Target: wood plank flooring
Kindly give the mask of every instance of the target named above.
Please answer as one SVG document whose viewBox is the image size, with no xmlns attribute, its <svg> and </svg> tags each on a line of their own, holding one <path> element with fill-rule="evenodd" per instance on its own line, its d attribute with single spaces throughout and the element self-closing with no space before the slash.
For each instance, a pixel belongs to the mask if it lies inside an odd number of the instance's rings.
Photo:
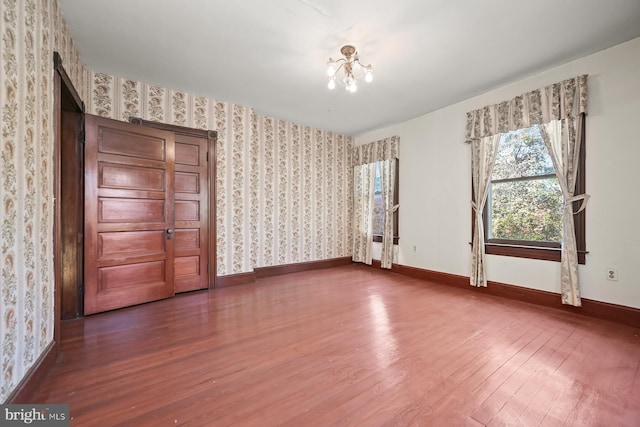
<svg viewBox="0 0 640 427">
<path fill-rule="evenodd" d="M 640 426 L 640 329 L 431 283 L 367 267 L 354 265 L 260 279 L 255 284 L 187 294 L 166 300 L 62 323 L 61 359 L 39 390 L 35 403 L 70 403 L 73 426 L 403 426 Z"/>
</svg>

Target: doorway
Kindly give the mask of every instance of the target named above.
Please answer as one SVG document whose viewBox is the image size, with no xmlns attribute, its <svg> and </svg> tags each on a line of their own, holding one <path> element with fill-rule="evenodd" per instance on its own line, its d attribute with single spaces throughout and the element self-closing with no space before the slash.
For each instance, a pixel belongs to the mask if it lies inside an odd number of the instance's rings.
<svg viewBox="0 0 640 427">
<path fill-rule="evenodd" d="M 59 343 L 60 320 L 78 317 L 82 311 L 83 241 L 83 159 L 84 155 L 83 144 L 84 105 L 63 66 L 62 59 L 58 53 L 54 51 L 54 125 L 55 129 L 54 158 L 54 266 L 55 288 L 55 315 L 54 340 Z"/>
<path fill-rule="evenodd" d="M 74 318 L 97 311 L 85 306 L 87 292 L 87 268 L 95 264 L 99 252 L 87 257 L 85 178 L 86 122 L 85 107 L 64 69 L 59 53 L 54 53 L 54 121 L 55 125 L 54 164 L 54 259 L 55 281 L 55 316 L 54 339 L 59 342 L 60 320 Z M 165 260 L 170 261 L 158 276 L 159 268 L 154 269 L 156 276 L 174 285 L 171 293 L 166 285 L 161 297 L 157 295 L 149 300 L 169 296 L 175 293 L 215 287 L 216 269 L 215 186 L 215 150 L 217 139 L 216 132 L 162 124 L 136 119 L 131 121 L 140 128 L 151 128 L 171 133 L 174 140 L 173 151 L 168 153 L 174 165 L 172 189 L 174 200 L 168 204 L 164 216 L 169 220 L 162 232 L 171 234 L 171 242 L 166 247 L 173 246 L 174 253 Z M 98 291 L 128 286 L 127 277 L 139 277 L 143 281 L 149 277 L 146 270 L 128 274 L 136 268 L 129 267 L 129 273 L 118 272 L 114 269 L 104 269 L 100 273 L 105 280 Z M 153 240 L 158 241 L 158 236 L 152 237 L 147 233 L 144 237 L 152 240 L 135 240 L 134 245 L 117 243 L 116 233 L 100 235 L 101 255 L 104 260 L 105 251 L 121 251 L 120 258 L 126 258 L 127 247 L 139 246 L 140 242 L 153 246 Z M 140 172 L 134 162 L 133 169 L 108 167 L 100 169 L 101 179 L 129 179 L 119 175 L 119 171 Z M 113 309 L 145 301 L 145 298 L 126 302 L 125 297 L 125 304 L 109 302 L 105 309 Z M 108 214 L 109 203 L 101 204 L 102 214 Z M 110 214 L 117 213 L 118 208 L 112 204 Z M 134 126 L 119 121 L 123 126 Z M 125 188 L 111 190 L 123 192 Z M 144 190 L 131 189 L 139 193 Z"/>
</svg>

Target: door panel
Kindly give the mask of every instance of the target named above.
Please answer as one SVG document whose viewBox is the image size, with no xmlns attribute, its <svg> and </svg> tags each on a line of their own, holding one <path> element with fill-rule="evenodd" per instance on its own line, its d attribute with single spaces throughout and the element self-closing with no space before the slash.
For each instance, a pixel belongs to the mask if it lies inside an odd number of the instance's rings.
<svg viewBox="0 0 640 427">
<path fill-rule="evenodd" d="M 187 139 L 188 137 L 185 136 L 181 139 L 184 143 L 176 145 L 176 163 L 183 165 L 192 166 L 200 166 L 202 158 L 202 148 L 200 144 L 196 144 L 192 141 L 189 143 Z M 190 140 L 196 140 L 196 138 L 190 138 Z M 205 149 L 206 152 L 206 146 Z"/>
<path fill-rule="evenodd" d="M 180 201 L 177 200 L 175 204 L 175 213 L 176 221 L 186 222 L 187 221 L 192 221 L 199 222 L 200 218 L 200 206 L 199 201 L 184 200 Z"/>
<path fill-rule="evenodd" d="M 162 230 L 154 230 L 156 231 L 126 232 L 103 232 L 98 235 L 98 254 L 99 258 L 110 258 L 145 255 L 149 255 L 166 252 L 166 231 Z"/>
<path fill-rule="evenodd" d="M 127 166 L 100 162 L 99 179 L 99 187 L 104 188 L 131 189 L 157 191 L 164 191 L 165 178 L 165 171 L 160 169 L 152 169 L 135 166 Z"/>
<path fill-rule="evenodd" d="M 180 292 L 208 288 L 208 246 L 207 242 L 208 234 L 208 167 L 207 162 L 208 140 L 176 133 L 175 156 L 175 252 L 175 291 Z"/>
<path fill-rule="evenodd" d="M 200 247 L 200 229 L 184 229 L 176 230 L 175 235 L 175 250 L 196 249 Z"/>
<path fill-rule="evenodd" d="M 118 156 L 123 156 L 160 161 L 164 162 L 167 158 L 166 141 L 161 138 L 153 137 L 148 137 L 142 134 L 136 134 L 129 131 L 122 131 L 121 129 L 104 127 L 99 129 L 98 142 L 99 152 L 105 154 L 114 154 Z"/>
<path fill-rule="evenodd" d="M 174 294 L 174 236 L 166 231 L 173 229 L 175 140 L 172 133 L 93 116 L 86 115 L 85 178 L 85 315 L 169 297 Z"/>
<path fill-rule="evenodd" d="M 200 272 L 200 261 L 199 256 L 191 256 L 189 257 L 180 257 L 175 260 L 175 273 L 176 277 L 183 276 L 194 275 L 198 275 Z"/>
<path fill-rule="evenodd" d="M 188 193 L 199 194 L 200 190 L 199 185 L 199 174 L 195 173 L 176 172 L 175 181 L 175 191 L 182 193 Z"/>
<path fill-rule="evenodd" d="M 166 224 L 166 214 L 167 208 L 165 200 L 152 200 L 136 199 L 114 198 L 104 198 L 100 197 L 98 200 L 99 208 L 99 222 L 104 223 L 108 222 L 123 223 L 132 223 L 136 222 L 145 223 L 153 222 L 157 223 Z"/>
<path fill-rule="evenodd" d="M 124 288 L 135 288 L 137 293 L 141 290 L 146 291 L 152 294 L 155 292 L 154 287 L 161 286 L 166 282 L 165 269 L 166 261 L 154 261 L 151 262 L 100 268 L 98 273 L 99 277 L 99 288 L 100 292 L 118 291 Z"/>
</svg>

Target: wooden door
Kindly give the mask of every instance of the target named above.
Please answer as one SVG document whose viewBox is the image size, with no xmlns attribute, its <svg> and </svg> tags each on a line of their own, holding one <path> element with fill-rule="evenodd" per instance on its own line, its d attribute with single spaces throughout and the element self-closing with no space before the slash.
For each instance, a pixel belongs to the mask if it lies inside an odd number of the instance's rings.
<svg viewBox="0 0 640 427">
<path fill-rule="evenodd" d="M 173 133 L 89 115 L 85 117 L 85 275 L 84 314 L 90 314 L 165 298 L 174 295 L 174 238 L 173 231 L 175 142 Z"/>
<path fill-rule="evenodd" d="M 215 149 L 217 138 L 217 132 L 149 121 L 138 118 L 130 118 L 131 123 L 155 128 L 174 133 L 176 142 L 175 151 L 176 160 L 175 165 L 175 227 L 176 231 L 175 248 L 175 292 L 182 292 L 200 289 L 214 288 L 215 282 L 216 267 L 215 188 Z"/>
<path fill-rule="evenodd" d="M 174 264 L 175 292 L 181 292 L 208 288 L 209 284 L 208 275 L 208 171 L 207 162 L 208 140 L 178 133 L 175 133 L 175 260 Z"/>
</svg>

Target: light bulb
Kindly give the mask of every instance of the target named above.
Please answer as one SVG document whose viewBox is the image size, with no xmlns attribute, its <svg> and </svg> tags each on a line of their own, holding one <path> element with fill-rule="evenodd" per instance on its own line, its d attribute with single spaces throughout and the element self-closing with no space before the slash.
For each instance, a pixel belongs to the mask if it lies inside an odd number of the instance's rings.
<svg viewBox="0 0 640 427">
<path fill-rule="evenodd" d="M 328 83 L 328 87 L 331 91 L 332 90 L 334 89 L 336 85 L 335 82 L 335 78 L 331 78 Z"/>
<path fill-rule="evenodd" d="M 329 77 L 333 77 L 336 71 L 335 67 L 335 63 L 330 57 L 328 64 L 328 66 L 327 73 Z"/>
<path fill-rule="evenodd" d="M 358 71 L 361 69 L 361 65 L 360 63 L 357 55 L 355 55 L 353 63 L 352 62 L 352 67 L 353 71 Z"/>
<path fill-rule="evenodd" d="M 347 90 L 352 93 L 355 93 L 357 90 L 357 85 L 354 79 L 348 87 L 347 85 Z"/>
<path fill-rule="evenodd" d="M 373 80 L 373 76 L 371 71 L 372 70 L 368 69 L 367 70 L 365 73 L 365 80 L 368 84 L 369 83 Z"/>
</svg>

